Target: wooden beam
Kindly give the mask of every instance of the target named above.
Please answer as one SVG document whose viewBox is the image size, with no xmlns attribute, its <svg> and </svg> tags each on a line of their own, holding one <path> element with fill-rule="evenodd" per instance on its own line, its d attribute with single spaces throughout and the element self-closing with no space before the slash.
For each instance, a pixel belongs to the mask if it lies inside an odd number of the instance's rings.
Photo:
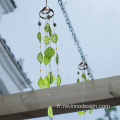
<svg viewBox="0 0 120 120">
<path fill-rule="evenodd" d="M 47 109 L 50 104 L 53 107 L 54 115 L 59 114 L 74 112 L 81 110 L 89 109 L 91 108 L 70 108 L 72 109 L 66 108 L 68 109 L 57 108 L 57 104 L 62 105 L 69 105 L 67 104 L 80 105 L 84 104 L 87 105 L 91 104 L 98 105 L 109 105 L 113 106 L 120 105 L 120 76 L 116 76 L 114 77 L 106 78 L 92 81 L 67 85 L 56 87 L 49 88 L 42 90 L 37 90 L 29 92 L 19 93 L 10 95 L 2 96 L 0 98 L 0 120 L 16 120 L 33 118 L 47 116 Z"/>
</svg>

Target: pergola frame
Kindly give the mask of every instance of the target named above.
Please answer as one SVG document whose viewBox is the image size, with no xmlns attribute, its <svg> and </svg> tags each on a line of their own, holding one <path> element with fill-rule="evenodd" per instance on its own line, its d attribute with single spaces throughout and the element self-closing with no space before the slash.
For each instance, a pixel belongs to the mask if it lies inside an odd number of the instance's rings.
<svg viewBox="0 0 120 120">
<path fill-rule="evenodd" d="M 74 112 L 82 110 L 86 110 L 90 108 L 69 108 L 67 109 L 57 108 L 57 104 L 62 105 L 80 105 L 84 104 L 89 105 L 89 104 L 100 105 L 108 105 L 113 106 L 120 105 L 120 76 L 114 76 L 116 77 L 112 77 L 86 82 L 78 83 L 74 84 L 61 86 L 57 87 L 47 88 L 43 90 L 42 89 L 33 91 L 20 93 L 2 96 L 0 96 L 0 120 L 14 120 L 27 119 L 31 118 L 42 117 L 47 116 L 47 109 L 50 104 L 53 107 L 54 115 L 66 113 Z"/>
</svg>

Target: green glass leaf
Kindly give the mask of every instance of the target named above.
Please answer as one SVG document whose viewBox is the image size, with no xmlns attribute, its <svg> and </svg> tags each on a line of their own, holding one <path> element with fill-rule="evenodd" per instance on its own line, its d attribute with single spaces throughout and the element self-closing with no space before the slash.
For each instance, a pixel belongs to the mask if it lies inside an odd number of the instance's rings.
<svg viewBox="0 0 120 120">
<path fill-rule="evenodd" d="M 49 32 L 50 28 L 50 25 L 47 23 L 44 28 L 45 33 L 46 32 Z"/>
<path fill-rule="evenodd" d="M 81 76 L 86 82 L 86 76 L 84 72 L 83 72 Z"/>
<path fill-rule="evenodd" d="M 90 81 L 88 78 L 86 81 Z"/>
<path fill-rule="evenodd" d="M 41 42 L 42 36 L 40 32 L 37 34 L 37 35 L 39 42 Z"/>
<path fill-rule="evenodd" d="M 40 52 L 37 57 L 37 58 L 40 63 L 40 65 L 43 61 L 43 54 Z"/>
<path fill-rule="evenodd" d="M 49 87 L 50 83 L 49 78 L 46 76 L 44 79 L 44 86 Z"/>
<path fill-rule="evenodd" d="M 49 32 L 50 37 L 52 35 L 52 31 L 50 27 Z"/>
<path fill-rule="evenodd" d="M 92 110 L 89 110 L 90 115 L 92 112 Z"/>
<path fill-rule="evenodd" d="M 47 46 L 50 42 L 50 38 L 46 36 L 44 38 L 44 42 Z"/>
<path fill-rule="evenodd" d="M 59 62 L 59 57 L 57 53 L 56 58 L 56 64 L 60 63 Z"/>
<path fill-rule="evenodd" d="M 61 83 L 61 78 L 58 74 L 56 82 L 56 83 L 58 87 Z"/>
<path fill-rule="evenodd" d="M 57 43 L 58 38 L 57 34 L 54 33 L 51 37 L 51 41 L 54 43 Z"/>
<path fill-rule="evenodd" d="M 44 89 L 44 81 L 41 77 L 38 82 L 39 87 L 42 89 Z"/>
<path fill-rule="evenodd" d="M 52 56 L 53 57 L 55 53 L 55 50 L 53 48 L 49 47 L 45 50 L 44 55 L 45 53 L 45 57 L 46 55 L 50 60 Z"/>
<path fill-rule="evenodd" d="M 48 116 L 51 118 L 53 118 L 53 111 L 51 106 L 49 106 L 48 109 Z"/>
<path fill-rule="evenodd" d="M 86 114 L 85 113 L 87 112 L 85 111 L 80 111 L 76 113 L 78 113 L 78 115 Z"/>
<path fill-rule="evenodd" d="M 53 72 L 51 72 L 47 74 L 48 80 L 49 78 L 49 83 L 52 84 L 54 82 L 55 78 L 55 76 L 51 73 Z"/>
<path fill-rule="evenodd" d="M 48 63 L 52 60 L 50 59 L 46 56 L 44 56 L 44 63 L 45 65 L 50 64 Z"/>
<path fill-rule="evenodd" d="M 78 83 L 80 83 L 80 79 L 78 77 L 77 82 Z"/>
</svg>

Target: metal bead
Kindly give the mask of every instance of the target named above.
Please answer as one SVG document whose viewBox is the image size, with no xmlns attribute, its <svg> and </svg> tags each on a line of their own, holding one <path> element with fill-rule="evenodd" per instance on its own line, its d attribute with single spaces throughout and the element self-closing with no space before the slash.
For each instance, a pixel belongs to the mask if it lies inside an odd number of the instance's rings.
<svg viewBox="0 0 120 120">
<path fill-rule="evenodd" d="M 41 26 L 41 22 L 39 20 L 38 25 Z"/>
<path fill-rule="evenodd" d="M 56 27 L 56 23 L 53 23 L 53 26 Z"/>
</svg>

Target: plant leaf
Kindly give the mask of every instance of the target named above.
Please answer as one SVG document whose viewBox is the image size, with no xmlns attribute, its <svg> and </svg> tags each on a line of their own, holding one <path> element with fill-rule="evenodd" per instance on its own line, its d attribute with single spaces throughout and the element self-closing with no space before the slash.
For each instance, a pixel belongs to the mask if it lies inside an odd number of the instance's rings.
<svg viewBox="0 0 120 120">
<path fill-rule="evenodd" d="M 48 116 L 51 118 L 53 118 L 53 111 L 51 106 L 49 106 L 48 109 Z"/>
<path fill-rule="evenodd" d="M 46 55 L 50 60 L 52 56 L 53 57 L 55 53 L 55 50 L 53 48 L 49 47 L 45 50 L 44 55 L 45 53 L 45 57 Z"/>
<path fill-rule="evenodd" d="M 50 25 L 47 23 L 44 28 L 45 33 L 46 32 L 49 32 L 50 28 Z"/>
<path fill-rule="evenodd" d="M 77 112 L 79 115 L 85 114 L 87 112 L 85 111 L 81 111 Z"/>
<path fill-rule="evenodd" d="M 58 38 L 57 34 L 54 33 L 51 37 L 51 41 L 54 43 L 57 43 Z"/>
<path fill-rule="evenodd" d="M 90 115 L 92 112 L 92 110 L 89 110 Z"/>
<path fill-rule="evenodd" d="M 39 31 L 37 35 L 39 42 L 41 42 L 42 36 L 40 32 Z"/>
<path fill-rule="evenodd" d="M 50 37 L 52 35 L 52 31 L 50 27 L 49 32 Z"/>
<path fill-rule="evenodd" d="M 50 42 L 50 38 L 46 36 L 44 38 L 44 42 L 47 46 Z"/>
<path fill-rule="evenodd" d="M 44 82 L 42 78 L 40 78 L 38 82 L 39 87 L 42 89 L 44 89 Z"/>
<path fill-rule="evenodd" d="M 56 64 L 60 63 L 59 62 L 59 57 L 57 53 L 56 58 Z"/>
<path fill-rule="evenodd" d="M 78 83 L 80 83 L 80 79 L 78 77 L 77 82 Z"/>
<path fill-rule="evenodd" d="M 81 76 L 86 82 L 86 76 L 84 72 L 83 72 Z"/>
<path fill-rule="evenodd" d="M 44 56 L 44 63 L 45 65 L 50 64 L 48 63 L 52 60 L 50 59 L 46 56 Z"/>
<path fill-rule="evenodd" d="M 48 80 L 49 78 L 49 83 L 52 84 L 54 82 L 55 78 L 55 76 L 51 73 L 53 72 L 51 72 L 47 74 Z"/>
<path fill-rule="evenodd" d="M 43 61 L 43 54 L 40 52 L 37 57 L 37 58 L 40 63 L 40 65 Z"/>
<path fill-rule="evenodd" d="M 58 87 L 61 83 L 61 78 L 58 74 L 56 82 L 57 84 Z"/>
<path fill-rule="evenodd" d="M 49 87 L 50 83 L 49 78 L 46 76 L 44 79 L 44 85 L 47 87 Z"/>
</svg>

